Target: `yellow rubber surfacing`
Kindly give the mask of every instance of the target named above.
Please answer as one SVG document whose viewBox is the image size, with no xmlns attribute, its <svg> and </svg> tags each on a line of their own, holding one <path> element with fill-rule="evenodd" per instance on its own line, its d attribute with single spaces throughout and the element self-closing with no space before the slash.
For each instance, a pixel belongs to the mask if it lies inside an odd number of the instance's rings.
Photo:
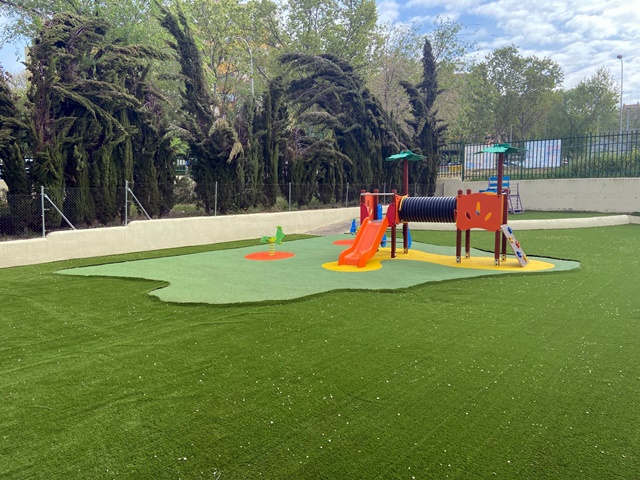
<svg viewBox="0 0 640 480">
<path fill-rule="evenodd" d="M 494 256 L 476 256 L 469 258 L 463 258 L 461 263 L 457 263 L 455 257 L 424 252 L 417 250 L 411 250 L 407 253 L 397 253 L 396 258 L 390 258 L 390 248 L 381 248 L 369 261 L 365 267 L 359 268 L 357 266 L 345 265 L 338 265 L 338 261 L 325 263 L 321 266 L 328 270 L 346 272 L 362 272 L 378 270 L 382 267 L 382 262 L 387 261 L 414 261 L 431 263 L 454 268 L 523 272 L 530 272 L 552 270 L 556 265 L 545 261 L 529 258 L 529 263 L 522 268 L 515 257 L 509 257 L 505 260 L 500 262 L 499 266 L 494 265 Z"/>
</svg>

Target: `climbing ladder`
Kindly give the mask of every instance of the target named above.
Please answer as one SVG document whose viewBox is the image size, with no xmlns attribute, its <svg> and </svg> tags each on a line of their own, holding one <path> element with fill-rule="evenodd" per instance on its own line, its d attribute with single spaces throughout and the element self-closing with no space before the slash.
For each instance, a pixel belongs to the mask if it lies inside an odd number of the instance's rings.
<svg viewBox="0 0 640 480">
<path fill-rule="evenodd" d="M 526 255 L 522 249 L 519 242 L 516 239 L 510 226 L 505 224 L 501 225 L 501 229 L 512 249 L 521 267 L 523 267 L 527 265 L 529 261 Z"/>
<path fill-rule="evenodd" d="M 519 185 L 520 184 L 516 183 L 515 190 L 510 187 L 507 193 L 509 213 L 517 214 L 518 213 L 523 213 L 524 211 L 519 192 Z"/>
</svg>

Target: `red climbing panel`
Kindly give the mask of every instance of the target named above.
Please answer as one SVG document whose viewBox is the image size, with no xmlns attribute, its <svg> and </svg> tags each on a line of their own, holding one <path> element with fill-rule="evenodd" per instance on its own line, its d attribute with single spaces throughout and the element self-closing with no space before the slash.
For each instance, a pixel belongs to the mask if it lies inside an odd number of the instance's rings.
<svg viewBox="0 0 640 480">
<path fill-rule="evenodd" d="M 490 231 L 499 231 L 502 223 L 503 207 L 503 196 L 492 193 L 474 193 L 465 195 L 458 195 L 457 200 L 457 208 L 456 225 L 458 229 L 464 231 L 473 228 L 478 228 Z"/>
</svg>

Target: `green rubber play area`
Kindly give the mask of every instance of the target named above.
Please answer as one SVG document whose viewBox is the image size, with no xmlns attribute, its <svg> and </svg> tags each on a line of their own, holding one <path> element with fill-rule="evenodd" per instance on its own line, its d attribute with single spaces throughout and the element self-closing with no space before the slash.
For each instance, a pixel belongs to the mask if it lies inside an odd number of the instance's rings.
<svg viewBox="0 0 640 480">
<path fill-rule="evenodd" d="M 544 272 L 550 273 L 578 268 L 580 262 L 530 256 L 528 265 L 522 268 L 511 254 L 500 266 L 493 265 L 493 253 L 472 248 L 470 258 L 464 258 L 458 265 L 455 260 L 455 248 L 413 242 L 408 253 L 404 254 L 400 247 L 396 259 L 391 259 L 389 247 L 381 248 L 364 268 L 337 265 L 338 256 L 354 238 L 348 234 L 343 234 L 287 241 L 277 246 L 271 254 L 265 244 L 248 247 L 152 259 L 130 261 L 62 270 L 60 274 L 71 275 L 137 278 L 166 282 L 166 286 L 149 292 L 165 302 L 223 304 L 289 300 L 335 290 L 389 290 L 406 288 L 425 283 L 492 275 Z"/>
</svg>

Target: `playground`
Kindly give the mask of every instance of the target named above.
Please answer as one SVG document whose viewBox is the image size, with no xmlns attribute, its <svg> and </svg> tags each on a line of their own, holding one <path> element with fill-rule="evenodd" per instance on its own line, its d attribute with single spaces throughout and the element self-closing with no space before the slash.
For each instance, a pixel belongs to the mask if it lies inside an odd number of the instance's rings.
<svg viewBox="0 0 640 480">
<path fill-rule="evenodd" d="M 508 222 L 509 190 L 503 182 L 504 154 L 518 150 L 507 144 L 498 144 L 483 150 L 495 154 L 498 159 L 498 174 L 492 188 L 476 193 L 459 191 L 457 197 L 409 197 L 409 161 L 420 161 L 425 158 L 407 150 L 390 157 L 386 161 L 402 161 L 404 196 L 397 193 L 361 192 L 359 225 L 354 218 L 348 231 L 354 239 L 336 236 L 287 242 L 287 249 L 279 249 L 287 235 L 281 225 L 275 226 L 275 233 L 262 235 L 259 241 L 269 249 L 260 251 L 249 247 L 230 251 L 67 270 L 63 274 L 143 278 L 165 282 L 166 286 L 152 293 L 163 301 L 218 304 L 289 300 L 334 290 L 372 290 L 405 288 L 430 282 L 517 272 L 544 272 L 570 270 L 579 266 L 578 262 L 542 258 L 528 259 Z M 454 250 L 426 244 L 412 245 L 409 222 L 456 223 L 456 245 Z M 489 231 L 494 237 L 493 257 L 471 247 L 471 229 Z M 385 214 L 380 196 L 392 197 Z M 510 260 L 507 254 L 507 244 L 514 253 Z M 398 227 L 402 228 L 402 240 L 398 239 Z M 339 255 L 333 246 L 344 247 Z"/>
<path fill-rule="evenodd" d="M 345 234 L 286 241 L 275 247 L 275 254 L 270 257 L 268 247 L 263 244 L 235 249 L 92 266 L 61 270 L 62 274 L 71 275 L 139 278 L 164 282 L 165 286 L 149 292 L 163 301 L 174 302 L 223 304 L 289 300 L 334 290 L 391 290 L 410 287 L 430 282 L 528 272 L 559 272 L 579 267 L 579 262 L 538 257 L 530 259 L 530 264 L 523 269 L 513 257 L 498 267 L 494 266 L 492 253 L 473 249 L 471 257 L 458 264 L 455 257 L 455 248 L 414 242 L 408 254 L 398 254 L 395 259 L 390 259 L 390 248 L 380 248 L 364 268 L 337 265 L 338 256 L 354 239 L 349 233 Z M 343 230 L 348 231 L 349 224 Z"/>
</svg>

